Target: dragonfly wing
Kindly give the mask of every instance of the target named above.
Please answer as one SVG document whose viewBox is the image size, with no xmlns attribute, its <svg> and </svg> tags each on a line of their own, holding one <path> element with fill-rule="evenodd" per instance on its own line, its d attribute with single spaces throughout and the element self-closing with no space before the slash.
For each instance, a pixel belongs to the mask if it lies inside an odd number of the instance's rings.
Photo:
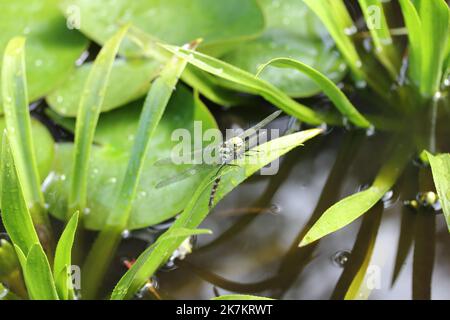
<svg viewBox="0 0 450 320">
<path fill-rule="evenodd" d="M 173 155 L 169 157 L 159 159 L 153 164 L 156 166 L 162 166 L 174 164 L 177 165 L 194 163 L 194 159 L 202 159 L 203 153 L 208 147 L 204 148 L 206 149 L 199 149 L 187 154 L 183 155 L 183 159 L 179 158 L 177 158 L 178 156 Z M 183 162 L 184 158 L 185 159 L 189 160 L 187 162 L 185 161 Z"/>
<path fill-rule="evenodd" d="M 156 189 L 160 189 L 182 181 L 191 177 L 207 169 L 207 168 L 211 169 L 211 166 L 201 165 L 203 166 L 192 166 L 185 170 L 175 175 L 157 183 L 155 187 Z"/>
<path fill-rule="evenodd" d="M 191 167 L 175 175 L 157 183 L 156 188 L 157 189 L 163 188 L 191 177 L 197 173 L 197 168 L 195 167 Z"/>
<path fill-rule="evenodd" d="M 271 122 L 281 115 L 282 111 L 278 110 L 254 126 L 248 129 L 239 135 L 237 136 L 242 139 L 244 139 L 243 140 L 256 134 L 256 132 L 260 129 L 264 127 Z"/>
</svg>

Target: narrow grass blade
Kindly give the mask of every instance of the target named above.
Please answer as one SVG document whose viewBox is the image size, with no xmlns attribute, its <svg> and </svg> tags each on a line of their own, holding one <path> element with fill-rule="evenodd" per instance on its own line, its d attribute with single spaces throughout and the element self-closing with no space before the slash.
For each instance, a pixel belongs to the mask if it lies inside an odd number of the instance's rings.
<svg viewBox="0 0 450 320">
<path fill-rule="evenodd" d="M 411 151 L 409 145 L 402 144 L 396 147 L 392 156 L 382 168 L 371 187 L 368 189 L 350 196 L 342 200 L 329 208 L 307 233 L 299 245 L 302 247 L 314 242 L 319 239 L 346 226 L 361 216 L 376 204 L 383 196 L 387 192 L 391 189 L 402 172 L 404 167 L 409 159 Z"/>
<path fill-rule="evenodd" d="M 32 219 L 27 207 L 24 197 L 21 184 L 19 180 L 15 165 L 9 144 L 8 135 L 5 133 L 3 137 L 2 154 L 2 168 L 1 175 L 2 191 L 1 204 L 2 212 L 1 212 L 3 224 L 13 243 L 21 249 L 24 253 L 28 253 L 34 245 L 39 242 L 37 234 L 33 225 Z"/>
<path fill-rule="evenodd" d="M 419 14 L 422 22 L 421 35 L 421 41 L 422 55 L 420 87 L 422 95 L 426 97 L 432 97 L 440 88 L 440 84 L 444 70 L 444 61 L 446 58 L 447 46 L 450 30 L 450 25 L 449 21 L 450 12 L 447 3 L 443 0 L 434 0 L 432 1 L 421 1 Z"/>
<path fill-rule="evenodd" d="M 318 135 L 322 131 L 318 129 L 313 129 L 278 138 L 253 149 L 257 155 L 250 156 L 254 161 L 245 161 L 236 167 L 231 167 L 222 177 L 222 182 L 217 190 L 216 197 L 216 201 L 218 201 L 247 178 L 252 175 L 260 169 L 304 142 Z M 161 264 L 162 265 L 181 244 L 185 238 L 168 239 L 163 236 L 153 246 L 142 253 L 135 264 L 122 278 L 116 286 L 110 299 L 119 300 L 132 297 L 133 294 L 138 291 L 148 278 L 152 276 Z M 183 212 L 167 232 L 169 234 L 180 228 L 195 229 L 206 217 L 209 211 L 209 207 L 210 193 L 216 173 L 214 169 L 203 181 L 198 187 L 193 195 L 191 200 Z"/>
<path fill-rule="evenodd" d="M 368 28 L 371 34 L 374 44 L 376 54 L 381 62 L 389 72 L 393 80 L 397 80 L 401 64 L 400 57 L 395 47 L 391 36 L 389 26 L 385 14 L 382 1 L 380 0 L 359 0 L 359 3 L 362 9 L 366 22 Z"/>
<path fill-rule="evenodd" d="M 81 95 L 77 118 L 75 133 L 75 148 L 71 181 L 71 188 L 69 196 L 69 215 L 78 210 L 82 213 L 86 206 L 88 169 L 91 149 L 96 127 L 101 109 L 104 99 L 111 70 L 120 45 L 127 31 L 128 26 L 123 26 L 105 45 L 101 50 L 95 61 L 88 77 L 83 91 Z"/>
<path fill-rule="evenodd" d="M 86 260 L 84 270 L 87 270 L 84 278 L 86 282 L 82 285 L 83 296 L 90 298 L 95 297 L 97 291 L 101 280 L 116 249 L 120 241 L 122 231 L 126 229 L 130 214 L 132 202 L 134 200 L 145 157 L 148 153 L 148 149 L 149 143 L 158 125 L 181 75 L 187 64 L 186 59 L 174 56 L 167 64 L 161 72 L 159 77 L 155 80 L 151 87 L 144 104 L 133 146 L 130 153 L 130 157 L 122 184 L 117 198 L 115 207 L 108 218 L 107 227 L 100 234 L 96 240 Z M 199 41 L 195 41 L 188 46 L 195 49 Z"/>
<path fill-rule="evenodd" d="M 33 221 L 39 229 L 42 240 L 44 246 L 51 247 L 52 232 L 47 214 L 45 208 L 44 199 L 40 185 L 40 179 L 37 167 L 36 160 L 31 132 L 31 125 L 28 107 L 28 97 L 25 64 L 25 38 L 20 37 L 16 37 L 9 42 L 5 50 L 2 69 L 2 90 L 3 106 L 10 145 L 18 175 L 21 183 L 24 197 L 32 216 Z"/>
<path fill-rule="evenodd" d="M 445 154 L 434 156 L 427 152 L 428 159 L 432 170 L 434 182 L 438 193 L 440 202 L 446 219 L 448 228 L 450 233 L 450 154 Z"/>
<path fill-rule="evenodd" d="M 422 57 L 421 46 L 422 40 L 421 36 L 422 30 L 422 23 L 420 19 L 419 15 L 413 3 L 409 0 L 399 0 L 406 26 L 408 31 L 409 47 L 409 71 L 410 77 L 416 85 L 420 85 L 421 75 L 421 65 Z"/>
<path fill-rule="evenodd" d="M 242 300 L 249 300 L 253 301 L 262 300 L 272 300 L 274 299 L 264 297 L 249 295 L 243 295 L 236 294 L 232 295 L 224 295 L 213 298 L 212 300 L 222 300 L 220 301 L 227 300 L 231 300 L 235 301 Z"/>
<path fill-rule="evenodd" d="M 344 1 L 340 0 L 303 0 L 319 18 L 326 27 L 346 61 L 350 67 L 356 78 L 360 80 L 365 78 L 364 74 L 361 68 L 362 62 L 360 57 L 350 36 L 355 33 L 357 30 L 346 8 Z"/>
<path fill-rule="evenodd" d="M 303 121 L 313 125 L 319 125 L 325 122 L 332 124 L 339 124 L 342 122 L 336 117 L 319 113 L 293 100 L 280 90 L 267 82 L 257 78 L 252 74 L 209 56 L 196 52 L 182 48 L 166 45 L 161 46 L 176 55 L 187 60 L 190 63 L 200 69 L 223 79 L 230 81 L 244 87 L 246 91 L 259 94 L 265 99 L 287 113 Z"/>
<path fill-rule="evenodd" d="M 53 269 L 53 275 L 56 281 L 56 288 L 60 299 L 65 300 L 69 299 L 69 297 L 73 297 L 73 290 L 67 286 L 71 281 L 70 274 L 67 273 L 71 265 L 71 254 L 78 223 L 78 212 L 71 216 L 72 217 L 66 226 L 58 242 L 56 249 L 54 264 Z"/>
<path fill-rule="evenodd" d="M 289 58 L 276 58 L 268 62 L 260 67 L 258 74 L 263 71 L 266 67 L 271 66 L 282 68 L 293 68 L 306 75 L 316 82 L 323 91 L 330 99 L 341 113 L 352 123 L 359 127 L 368 128 L 372 126 L 370 122 L 364 117 L 348 99 L 342 91 L 330 80 L 324 75 L 318 71 L 303 63 Z"/>
<path fill-rule="evenodd" d="M 48 260 L 40 244 L 35 244 L 31 249 L 26 258 L 26 263 L 24 271 L 24 276 L 29 295 L 33 300 L 58 300 L 58 296 Z"/>
</svg>

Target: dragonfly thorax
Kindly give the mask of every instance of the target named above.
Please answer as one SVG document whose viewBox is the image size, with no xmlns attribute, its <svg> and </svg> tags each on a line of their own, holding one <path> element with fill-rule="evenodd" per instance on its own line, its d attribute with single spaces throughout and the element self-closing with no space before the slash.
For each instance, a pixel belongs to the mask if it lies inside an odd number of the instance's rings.
<svg viewBox="0 0 450 320">
<path fill-rule="evenodd" d="M 235 137 L 223 143 L 220 147 L 218 151 L 219 162 L 222 164 L 225 164 L 237 159 L 242 155 L 245 150 L 244 146 L 244 142 L 242 138 L 238 137 Z"/>
</svg>

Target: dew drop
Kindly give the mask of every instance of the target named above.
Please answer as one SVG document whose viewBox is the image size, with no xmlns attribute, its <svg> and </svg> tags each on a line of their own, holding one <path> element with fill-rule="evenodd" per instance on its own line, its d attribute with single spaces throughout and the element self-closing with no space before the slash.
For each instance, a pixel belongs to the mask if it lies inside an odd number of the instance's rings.
<svg viewBox="0 0 450 320">
<path fill-rule="evenodd" d="M 112 184 L 118 183 L 117 182 L 117 178 L 113 177 L 111 177 L 108 181 Z"/>
<path fill-rule="evenodd" d="M 338 267 L 343 268 L 348 261 L 351 255 L 351 252 L 346 250 L 342 250 L 335 253 L 331 258 L 332 261 L 334 265 Z"/>
<path fill-rule="evenodd" d="M 2 300 L 8 295 L 9 291 L 7 288 L 3 288 L 2 292 L 1 290 L 0 293 L 0 300 Z"/>
<path fill-rule="evenodd" d="M 127 239 L 130 238 L 131 234 L 132 233 L 128 230 L 124 230 L 121 234 L 121 235 L 123 239 Z"/>
<path fill-rule="evenodd" d="M 367 137 L 371 137 L 375 135 L 376 131 L 374 126 L 370 126 L 366 131 L 366 135 Z"/>
<path fill-rule="evenodd" d="M 282 211 L 282 209 L 280 205 L 274 203 L 274 204 L 271 205 L 269 211 L 271 214 L 276 215 L 280 214 Z"/>
<path fill-rule="evenodd" d="M 357 29 L 355 25 L 353 25 L 349 27 L 344 29 L 344 33 L 349 36 L 353 35 L 357 33 Z"/>
<path fill-rule="evenodd" d="M 67 180 L 66 179 L 66 177 L 64 174 L 60 176 L 60 180 L 63 181 Z"/>
<path fill-rule="evenodd" d="M 83 209 L 83 213 L 85 216 L 90 214 L 91 213 L 91 209 L 87 207 Z"/>
<path fill-rule="evenodd" d="M 59 104 L 63 103 L 64 99 L 62 96 L 58 95 L 56 99 L 56 102 Z"/>
</svg>

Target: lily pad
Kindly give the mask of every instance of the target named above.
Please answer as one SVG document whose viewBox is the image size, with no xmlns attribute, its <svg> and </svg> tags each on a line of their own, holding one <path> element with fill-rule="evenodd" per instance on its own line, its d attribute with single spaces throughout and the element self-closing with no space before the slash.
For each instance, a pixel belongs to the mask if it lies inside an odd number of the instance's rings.
<svg viewBox="0 0 450 320">
<path fill-rule="evenodd" d="M 169 156 L 173 146 L 179 142 L 170 141 L 172 133 L 175 129 L 184 128 L 193 134 L 195 120 L 201 121 L 203 131 L 212 128 L 217 128 L 215 121 L 205 106 L 196 102 L 190 92 L 184 86 L 178 86 L 151 142 L 147 159 L 141 178 L 137 197 L 134 202 L 128 228 L 137 229 L 156 224 L 174 216 L 181 211 L 189 200 L 193 189 L 204 178 L 204 174 L 199 174 L 167 188 L 156 189 L 155 185 L 163 179 L 183 170 L 183 166 L 169 164 L 161 167 L 151 165 L 159 158 Z M 143 103 L 141 99 L 122 108 L 101 115 L 96 132 L 95 140 L 96 144 L 92 151 L 88 187 L 88 209 L 85 213 L 84 220 L 86 228 L 97 231 L 102 229 L 111 210 L 125 171 Z M 66 215 L 68 192 L 70 184 L 70 172 L 73 150 L 73 143 L 57 144 L 55 161 L 53 165 L 53 170 L 44 191 L 47 202 L 53 215 L 60 219 L 64 219 Z"/>
<path fill-rule="evenodd" d="M 151 82 L 156 76 L 160 68 L 160 64 L 154 61 L 146 60 L 130 60 L 118 59 L 114 63 L 102 108 L 103 112 L 117 108 L 137 99 L 143 96 L 148 91 Z M 68 117 L 75 117 L 78 111 L 80 96 L 80 92 L 83 92 L 85 82 L 92 67 L 92 63 L 87 63 L 76 69 L 70 76 L 64 84 L 57 88 L 57 90 L 47 97 L 47 102 L 58 114 Z"/>
<path fill-rule="evenodd" d="M 47 94 L 63 81 L 75 66 L 75 62 L 87 47 L 88 41 L 77 30 L 69 30 L 66 26 L 66 21 L 58 6 L 59 0 L 0 0 L 0 53 L 3 53 L 7 43 L 12 37 L 20 35 L 27 37 L 26 50 L 26 66 L 28 87 L 30 102 Z"/>
<path fill-rule="evenodd" d="M 31 121 L 32 129 L 32 133 L 37 164 L 39 173 L 42 182 L 50 172 L 53 160 L 54 152 L 54 141 L 52 137 L 47 129 L 43 124 L 33 118 Z M 0 117 L 0 132 L 3 132 L 6 127 L 5 117 Z M 0 143 L 2 142 L 3 136 L 2 134 L 0 137 Z"/>
<path fill-rule="evenodd" d="M 269 1 L 265 0 L 260 2 L 266 14 L 268 29 L 260 38 L 242 44 L 224 56 L 223 60 L 252 73 L 257 73 L 258 66 L 278 57 L 286 57 L 298 60 L 318 70 L 335 82 L 339 82 L 345 76 L 347 68 L 338 51 L 331 46 L 332 42 L 326 35 L 326 29 L 311 10 L 301 1 L 288 0 L 278 1 Z M 307 97 L 317 94 L 322 90 L 310 79 L 305 75 L 293 70 L 278 70 L 274 68 L 269 68 L 259 75 L 260 77 L 276 86 L 292 97 Z"/>
<path fill-rule="evenodd" d="M 181 45 L 199 38 L 203 38 L 203 45 L 209 45 L 247 39 L 259 35 L 264 29 L 264 18 L 260 8 L 255 0 L 228 0 L 224 1 L 210 0 L 173 0 L 169 1 L 153 0 L 137 0 L 133 1 L 121 0 L 95 1 L 87 0 L 65 0 L 64 4 L 66 16 L 76 15 L 80 17 L 80 30 L 90 38 L 99 43 L 103 43 L 116 32 L 119 24 L 130 22 L 147 33 L 163 41 L 173 44 Z M 126 41 L 122 48 L 127 55 L 135 54 L 140 52 L 134 44 Z"/>
</svg>

